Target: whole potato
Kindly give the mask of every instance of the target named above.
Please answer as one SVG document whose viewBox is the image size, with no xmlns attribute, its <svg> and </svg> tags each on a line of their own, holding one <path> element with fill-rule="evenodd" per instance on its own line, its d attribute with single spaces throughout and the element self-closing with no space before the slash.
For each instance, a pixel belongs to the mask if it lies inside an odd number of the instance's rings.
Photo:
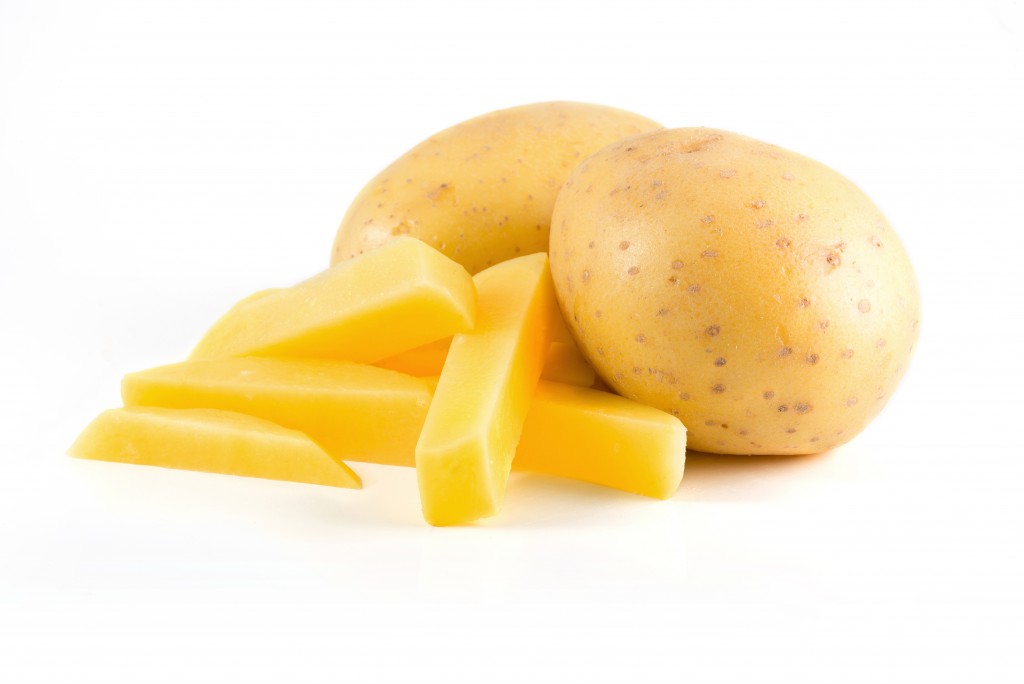
<svg viewBox="0 0 1024 684">
<path fill-rule="evenodd" d="M 558 197 L 552 220 L 550 260 L 560 306 L 580 347 L 602 377 L 619 393 L 675 414 L 686 424 L 692 449 L 729 454 L 795 454 L 820 452 L 850 440 L 880 411 L 905 372 L 918 333 L 919 295 L 913 270 L 902 245 L 881 212 L 852 182 L 820 163 L 769 144 L 717 129 L 689 128 L 655 132 L 614 143 L 580 163 Z"/>
<path fill-rule="evenodd" d="M 616 140 L 660 127 L 656 123 L 638 115 L 604 106 L 569 102 L 547 102 L 501 110 L 466 121 L 433 136 L 413 148 L 370 181 L 354 200 L 339 228 L 332 252 L 332 264 L 374 248 L 393 236 L 407 234 L 427 242 L 474 273 L 496 263 L 522 255 L 547 251 L 550 220 L 556 194 L 572 170 L 583 158 Z"/>
</svg>

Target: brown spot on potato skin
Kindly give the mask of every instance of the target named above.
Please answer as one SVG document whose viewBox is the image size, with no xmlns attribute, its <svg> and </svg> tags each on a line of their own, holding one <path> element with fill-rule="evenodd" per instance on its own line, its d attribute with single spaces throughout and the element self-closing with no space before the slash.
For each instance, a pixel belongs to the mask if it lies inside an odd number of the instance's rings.
<svg viewBox="0 0 1024 684">
<path fill-rule="evenodd" d="M 797 413 L 802 415 L 808 413 L 813 410 L 812 406 L 804 402 L 800 402 L 793 406 L 793 410 Z"/>
<path fill-rule="evenodd" d="M 628 274 L 631 275 L 636 275 L 640 272 L 640 268 L 637 266 L 633 266 L 628 269 Z"/>
<path fill-rule="evenodd" d="M 871 302 L 866 299 L 862 299 L 858 302 L 857 309 L 862 313 L 867 313 L 871 311 Z"/>
<path fill-rule="evenodd" d="M 581 278 L 583 282 L 588 282 L 590 277 L 590 273 L 589 270 L 584 270 L 582 273 Z"/>
<path fill-rule="evenodd" d="M 815 353 L 809 353 L 805 358 L 806 362 L 811 365 L 816 365 L 819 361 L 819 355 Z"/>
<path fill-rule="evenodd" d="M 636 342 L 641 344 L 645 342 L 646 339 L 644 334 L 637 334 L 635 337 Z"/>
<path fill-rule="evenodd" d="M 790 356 L 792 353 L 792 348 L 788 347 L 784 347 L 779 350 L 777 354 L 779 358 L 784 358 Z"/>
<path fill-rule="evenodd" d="M 782 413 L 784 413 L 788 411 L 788 405 L 782 404 L 784 405 L 779 405 L 777 408 L 777 412 Z"/>
<path fill-rule="evenodd" d="M 719 383 L 712 386 L 711 391 L 716 394 L 720 394 L 725 392 L 726 390 L 725 386 Z"/>
<path fill-rule="evenodd" d="M 630 241 L 623 241 L 619 243 L 619 249 L 624 251 L 629 249 L 630 245 Z"/>
<path fill-rule="evenodd" d="M 769 400 L 773 399 L 775 395 L 774 391 L 768 390 L 770 391 L 765 391 L 762 396 L 765 400 Z"/>
<path fill-rule="evenodd" d="M 776 242 L 776 246 L 781 249 L 785 249 L 791 246 L 791 240 L 785 237 L 780 237 Z"/>
<path fill-rule="evenodd" d="M 710 325 L 705 330 L 705 335 L 712 337 L 718 336 L 720 333 L 720 326 L 716 325 Z"/>
<path fill-rule="evenodd" d="M 724 366 L 726 365 L 727 361 L 725 358 L 720 357 L 715 360 L 714 365 L 719 367 Z"/>
<path fill-rule="evenodd" d="M 683 262 L 679 260 L 676 260 L 672 262 L 671 267 L 676 270 L 682 269 L 683 267 Z"/>
<path fill-rule="evenodd" d="M 841 354 L 841 358 L 845 359 L 849 359 L 853 358 L 855 353 L 852 348 L 846 348 Z"/>
<path fill-rule="evenodd" d="M 705 258 L 715 258 L 718 256 L 718 252 L 712 249 L 708 249 L 702 252 L 701 256 Z"/>
<path fill-rule="evenodd" d="M 857 405 L 858 401 L 857 397 L 851 397 L 847 399 L 846 403 L 847 407 L 851 407 Z"/>
</svg>

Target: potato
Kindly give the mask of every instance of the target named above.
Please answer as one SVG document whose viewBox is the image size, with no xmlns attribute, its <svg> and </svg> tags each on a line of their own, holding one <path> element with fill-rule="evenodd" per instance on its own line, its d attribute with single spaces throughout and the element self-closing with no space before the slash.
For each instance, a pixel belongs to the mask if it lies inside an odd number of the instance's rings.
<svg viewBox="0 0 1024 684">
<path fill-rule="evenodd" d="M 823 451 L 852 439 L 880 411 L 905 372 L 918 334 L 919 295 L 913 270 L 902 245 L 882 213 L 852 182 L 820 163 L 777 147 L 722 130 L 687 128 L 654 132 L 612 144 L 578 165 L 560 194 L 553 213 L 550 260 L 560 306 L 580 347 L 602 378 L 619 393 L 678 415 L 688 429 L 691 449 L 728 454 L 803 454 Z"/>
<path fill-rule="evenodd" d="M 393 236 L 407 234 L 427 242 L 474 273 L 513 257 L 547 250 L 551 211 L 559 189 L 577 162 L 611 142 L 660 127 L 656 123 L 635 114 L 602 106 L 568 102 L 547 102 L 507 109 L 477 117 L 434 135 L 402 156 L 369 182 L 352 203 L 339 228 L 332 252 L 332 264 L 376 247 Z"/>
</svg>

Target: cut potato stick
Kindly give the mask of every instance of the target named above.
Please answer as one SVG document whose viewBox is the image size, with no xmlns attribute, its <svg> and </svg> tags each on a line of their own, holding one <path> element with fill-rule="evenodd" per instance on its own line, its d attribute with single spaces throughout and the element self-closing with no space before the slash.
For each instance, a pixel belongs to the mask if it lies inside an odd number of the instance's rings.
<svg viewBox="0 0 1024 684">
<path fill-rule="evenodd" d="M 336 461 L 304 434 L 258 418 L 231 412 L 205 409 L 184 410 L 146 407 L 131 407 L 105 411 L 90 423 L 67 452 L 77 458 L 118 462 L 352 488 L 362 488 L 360 478 L 344 464 Z"/>
<path fill-rule="evenodd" d="M 582 386 L 591 386 L 595 381 L 597 375 L 572 341 L 552 341 L 546 353 L 541 378 L 547 380 Z M 410 350 L 377 362 L 375 365 L 419 377 L 439 376 L 450 347 L 451 339 L 449 338 Z"/>
<path fill-rule="evenodd" d="M 266 419 L 283 426 L 304 432 L 337 459 L 404 465 L 413 465 L 415 448 L 430 402 L 432 386 L 424 379 L 411 377 L 391 370 L 339 361 L 247 357 L 185 362 L 129 374 L 122 381 L 122 396 L 126 406 L 156 406 L 172 408 L 209 408 L 235 411 Z"/>
<path fill-rule="evenodd" d="M 237 304 L 210 329 L 191 354 L 193 359 L 251 355 L 338 359 L 369 363 L 472 328 L 475 312 L 475 293 L 470 276 L 461 266 L 418 240 L 403 237 L 335 266 L 294 287 L 258 293 Z"/>
<path fill-rule="evenodd" d="M 514 469 L 540 472 L 589 482 L 655 498 L 670 498 L 677 490 L 684 472 L 686 445 L 686 429 L 677 417 L 659 410 L 613 394 L 592 389 L 542 381 L 535 391 L 513 462 Z"/>
<path fill-rule="evenodd" d="M 480 300 L 475 330 L 454 336 L 416 450 L 416 464 L 424 518 L 433 525 L 462 524 L 493 515 L 500 509 L 515 450 L 550 340 L 550 331 L 557 312 L 546 254 L 535 254 L 503 262 L 476 275 L 474 280 Z"/>
</svg>

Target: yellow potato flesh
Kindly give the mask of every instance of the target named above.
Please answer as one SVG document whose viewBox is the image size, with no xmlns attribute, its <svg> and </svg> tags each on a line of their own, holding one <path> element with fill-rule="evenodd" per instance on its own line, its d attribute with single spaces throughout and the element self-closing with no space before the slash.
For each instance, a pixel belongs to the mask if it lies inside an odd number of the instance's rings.
<svg viewBox="0 0 1024 684">
<path fill-rule="evenodd" d="M 335 458 L 390 464 L 413 465 L 415 447 L 431 399 L 431 387 L 427 381 L 385 369 L 337 361 L 247 357 L 187 362 L 128 374 L 122 382 L 122 395 L 126 406 L 154 406 L 172 408 L 204 408 L 230 410 L 266 419 L 282 426 L 304 432 Z"/>
<path fill-rule="evenodd" d="M 465 269 L 416 239 L 402 238 L 332 268 L 294 287 L 261 293 L 236 305 L 212 327 L 193 352 L 192 359 L 216 358 L 244 355 L 328 358 L 370 363 L 473 327 L 475 296 L 471 278 Z"/>
<path fill-rule="evenodd" d="M 820 452 L 852 439 L 882 408 L 906 369 L 917 336 L 919 297 L 914 274 L 902 245 L 878 208 L 850 181 L 820 163 L 780 148 L 727 132 L 704 129 L 680 129 L 649 134 L 609 146 L 579 165 L 558 198 L 552 221 L 551 266 L 560 306 L 581 351 L 616 392 L 679 416 L 688 429 L 690 448 L 721 453 L 792 454 Z"/>
<path fill-rule="evenodd" d="M 336 461 L 304 434 L 264 420 L 231 412 L 201 409 L 185 410 L 147 407 L 133 407 L 109 410 L 99 415 L 82 433 L 69 450 L 69 454 L 79 458 L 172 468 L 360 489 L 361 479 L 344 464 Z"/>
<path fill-rule="evenodd" d="M 579 351 L 566 330 L 566 340 L 555 339 L 560 336 L 553 332 L 552 341 L 546 353 L 541 379 L 588 387 L 595 383 L 596 375 L 593 369 Z M 451 339 L 445 339 L 404 352 L 376 363 L 375 365 L 419 377 L 435 377 L 440 375 L 451 344 Z M 564 329 L 564 325 L 559 318 L 554 325 Z"/>
<path fill-rule="evenodd" d="M 479 273 L 474 279 L 480 300 L 475 330 L 455 336 L 445 363 L 416 450 L 416 465 L 424 517 L 432 525 L 462 524 L 495 514 L 500 508 L 515 450 L 550 340 L 553 317 L 557 315 L 546 254 L 537 254 L 508 261 Z"/>
<path fill-rule="evenodd" d="M 684 471 L 687 431 L 678 418 L 656 409 L 606 392 L 549 382 L 541 382 L 535 391 L 516 452 L 514 469 L 540 472 L 589 482 L 655 498 L 669 499 L 677 490 Z"/>
<path fill-rule="evenodd" d="M 415 449 L 431 398 L 435 379 L 415 378 L 379 368 L 336 361 L 247 357 L 187 362 L 131 373 L 122 381 L 122 394 L 126 407 L 146 406 L 181 409 L 200 408 L 226 410 L 268 420 L 277 425 L 303 432 L 334 458 L 404 466 L 415 466 Z M 571 478 L 659 498 L 671 497 L 681 477 L 685 451 L 685 431 L 678 419 L 650 407 L 611 394 L 549 382 L 540 382 L 532 397 L 513 464 L 513 470 L 529 470 Z"/>
<path fill-rule="evenodd" d="M 491 265 L 526 254 L 546 251 L 551 214 L 558 190 L 578 162 L 600 148 L 619 139 L 659 128 L 658 124 L 635 114 L 607 107 L 569 102 L 546 102 L 493 112 L 470 120 L 433 135 L 398 159 L 367 184 L 354 200 L 339 227 L 332 254 L 332 263 L 349 259 L 398 235 L 409 235 L 425 241 L 475 273 Z"/>
</svg>

